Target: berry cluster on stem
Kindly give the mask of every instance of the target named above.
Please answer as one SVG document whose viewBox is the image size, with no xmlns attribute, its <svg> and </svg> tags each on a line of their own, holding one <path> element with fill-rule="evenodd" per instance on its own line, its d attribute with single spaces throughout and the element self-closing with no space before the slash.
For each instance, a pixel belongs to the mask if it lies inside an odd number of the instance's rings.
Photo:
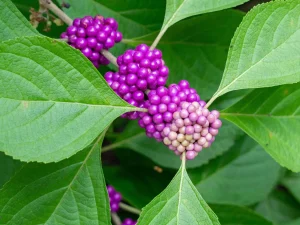
<svg viewBox="0 0 300 225">
<path fill-rule="evenodd" d="M 133 120 L 138 120 L 139 126 L 145 129 L 147 136 L 165 144 L 171 150 L 178 155 L 183 155 L 188 159 L 194 159 L 203 148 L 208 148 L 214 141 L 222 122 L 219 118 L 219 112 L 215 110 L 210 112 L 207 108 L 208 106 L 205 101 L 201 100 L 196 90 L 190 87 L 189 81 L 183 80 L 176 84 L 172 84 L 168 87 L 165 87 L 169 74 L 169 70 L 162 57 L 162 52 L 155 48 L 160 38 L 156 39 L 151 48 L 145 44 L 140 44 L 134 49 L 128 50 L 117 58 L 111 55 L 107 50 L 114 46 L 114 44 L 121 41 L 122 35 L 118 30 L 118 22 L 112 18 L 105 18 L 101 16 L 87 16 L 81 19 L 79 18 L 75 19 L 65 32 L 61 36 L 61 38 L 67 39 L 68 43 L 74 47 L 80 49 L 85 56 L 91 60 L 96 67 L 102 64 L 107 64 L 111 61 L 118 65 L 118 72 L 107 72 L 104 77 L 110 87 L 123 99 L 133 106 L 146 109 L 146 112 L 132 112 L 122 115 L 122 117 Z M 50 10 L 55 10 L 58 14 L 62 13 L 52 7 L 48 6 Z M 66 19 L 64 15 L 62 18 Z"/>
<path fill-rule="evenodd" d="M 144 108 L 144 104 L 147 97 L 147 90 L 154 90 L 157 88 L 165 85 L 169 74 L 169 70 L 162 59 L 162 53 L 159 49 L 150 50 L 146 44 L 140 44 L 133 50 L 128 50 L 117 58 L 117 62 L 119 67 L 117 72 L 107 72 L 104 77 L 107 82 L 112 89 L 122 98 L 130 104 L 137 107 Z M 122 117 L 127 118 L 133 120 L 138 119 L 138 112 L 125 113 Z"/>
<path fill-rule="evenodd" d="M 122 209 L 128 209 L 129 212 L 133 210 L 135 211 L 139 211 L 137 209 L 130 207 L 132 206 L 127 206 L 127 205 L 124 207 L 125 204 L 121 202 L 122 198 L 122 197 L 121 193 L 117 192 L 112 185 L 107 185 L 107 191 L 109 196 L 110 208 L 110 209 L 112 213 L 112 218 L 115 222 L 117 224 L 124 225 L 136 225 L 137 221 L 132 220 L 134 219 L 129 218 L 123 219 L 125 220 L 121 223 L 120 219 L 116 213 L 119 211 L 120 207 L 121 204 L 123 205 Z"/>
<path fill-rule="evenodd" d="M 95 67 L 97 68 L 101 65 L 107 65 L 110 61 L 100 52 L 104 49 L 107 50 L 113 47 L 114 45 L 122 40 L 122 33 L 118 31 L 118 24 L 116 20 L 112 18 L 106 18 L 98 15 L 94 17 L 90 16 L 86 16 L 82 18 L 77 18 L 73 20 L 72 25 L 69 26 L 66 31 L 61 34 L 61 39 L 66 39 L 69 44 L 73 47 L 80 50 L 87 58 L 91 60 Z"/>
</svg>

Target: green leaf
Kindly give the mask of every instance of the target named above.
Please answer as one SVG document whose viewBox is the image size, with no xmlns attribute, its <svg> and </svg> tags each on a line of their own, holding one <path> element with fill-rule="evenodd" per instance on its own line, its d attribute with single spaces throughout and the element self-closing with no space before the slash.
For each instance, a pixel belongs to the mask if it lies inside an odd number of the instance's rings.
<svg viewBox="0 0 300 225">
<path fill-rule="evenodd" d="M 274 224 L 281 225 L 286 224 L 296 219 L 300 216 L 300 204 L 295 201 L 288 193 L 281 191 L 274 191 L 268 198 L 259 204 L 256 208 L 256 210 L 258 213 L 274 223 Z"/>
<path fill-rule="evenodd" d="M 0 3 L 0 9 L 1 7 L 0 14 L 0 41 L 3 41 L 16 38 L 18 37 L 27 36 L 33 36 L 40 35 L 23 16 L 18 10 L 13 3 L 9 0 L 1 0 Z"/>
<path fill-rule="evenodd" d="M 247 14 L 234 36 L 229 53 L 227 63 L 221 83 L 218 90 L 212 100 L 230 91 L 241 89 L 266 87 L 299 82 L 300 80 L 300 63 L 299 65 L 300 55 L 298 50 L 300 47 L 300 23 L 298 23 L 300 17 L 299 13 L 300 9 L 300 0 L 290 0 L 286 1 L 275 1 L 257 6 Z"/>
<path fill-rule="evenodd" d="M 245 135 L 237 141 L 233 147 L 224 154 L 215 159 L 211 160 L 208 164 L 198 168 L 189 170 L 190 177 L 197 188 L 206 201 L 210 203 L 243 205 L 250 205 L 258 202 L 266 198 L 278 181 L 280 174 L 280 166 L 254 141 Z M 253 186 L 255 183 L 255 189 Z"/>
<path fill-rule="evenodd" d="M 296 172 L 300 171 L 300 146 L 298 135 L 300 131 L 300 112 L 299 108 L 300 94 L 300 83 L 290 85 L 285 85 L 277 87 L 261 89 L 258 89 L 252 92 L 240 101 L 221 113 L 221 117 L 226 119 L 234 123 L 242 129 L 262 146 L 278 163 Z"/>
<path fill-rule="evenodd" d="M 297 219 L 287 224 L 288 225 L 300 225 L 300 216 L 299 219 Z"/>
<path fill-rule="evenodd" d="M 129 105 L 119 98 L 108 86 L 103 78 L 92 64 L 78 51 L 61 42 L 42 37 L 24 37 L 19 39 L 8 41 L 0 44 L 0 78 L 1 82 L 0 91 L 0 150 L 15 158 L 24 161 L 53 162 L 58 161 L 71 156 L 88 145 L 117 117 L 127 111 L 135 110 L 135 108 Z"/>
<path fill-rule="evenodd" d="M 299 202 L 300 204 L 300 173 L 289 173 L 286 177 L 285 176 L 281 182 L 293 195 Z M 300 215 L 299 216 L 300 218 Z"/>
<path fill-rule="evenodd" d="M 245 2 L 250 1 L 248 0 L 200 0 L 202 1 L 196 0 L 167 0 L 167 4 L 166 9 L 164 21 L 162 29 L 166 29 L 177 22 L 186 18 L 200 14 L 216 11 L 224 9 L 233 7 L 244 3 Z"/>
<path fill-rule="evenodd" d="M 149 158 L 154 162 L 164 167 L 176 169 L 180 167 L 181 162 L 178 156 L 171 151 L 162 143 L 150 138 L 145 135 L 145 131 L 143 129 L 139 128 L 136 122 L 130 122 L 114 144 L 110 147 L 117 148 L 121 148 L 125 147 L 133 150 Z M 212 146 L 208 149 L 204 149 L 195 159 L 187 162 L 187 168 L 192 168 L 199 167 L 204 164 L 205 164 L 210 160 L 222 154 L 228 150 L 233 146 L 238 137 L 239 137 L 243 134 L 238 128 L 226 121 L 224 121 L 223 125 L 215 141 Z"/>
<path fill-rule="evenodd" d="M 209 207 L 198 192 L 191 181 L 185 169 L 184 162 L 182 166 L 179 170 L 171 182 L 165 190 L 151 201 L 143 210 L 138 221 L 138 225 L 165 225 L 169 224 L 186 225 L 220 225 L 217 217 L 214 213 Z"/>
<path fill-rule="evenodd" d="M 211 205 L 211 207 L 218 216 L 219 220 L 222 225 L 271 225 L 273 224 L 269 221 L 265 219 L 251 210 L 247 208 L 231 205 Z"/>
<path fill-rule="evenodd" d="M 124 38 L 128 38 L 140 36 L 159 29 L 162 22 L 164 13 L 165 5 L 165 1 L 145 1 L 133 0 L 125 2 L 118 0 L 112 0 L 108 1 L 104 0 L 87 0 L 83 1 L 73 0 L 68 0 L 68 3 L 72 6 L 68 9 L 63 9 L 71 18 L 82 17 L 89 15 L 93 16 L 99 14 L 105 17 L 113 17 L 118 21 L 119 25 L 119 30 L 123 32 Z M 58 0 L 61 4 L 64 0 Z"/>
<path fill-rule="evenodd" d="M 103 173 L 101 168 L 100 153 L 100 146 L 104 136 L 104 132 L 97 140 L 94 145 L 87 148 L 69 159 L 56 163 L 47 164 L 33 163 L 26 164 L 22 169 L 17 172 L 13 179 L 8 182 L 0 192 L 0 224 L 10 225 L 21 224 L 27 225 L 36 224 L 94 224 L 105 225 L 110 224 L 110 214 L 109 203 Z"/>
<path fill-rule="evenodd" d="M 177 82 L 183 79 L 188 79 L 194 88 L 198 90 L 202 99 L 209 99 L 216 91 L 223 73 L 224 68 L 231 39 L 238 25 L 242 20 L 244 13 L 236 10 L 227 10 L 219 12 L 191 18 L 180 22 L 170 28 L 160 41 L 157 48 L 162 50 L 164 59 L 170 70 L 170 75 L 168 79 L 169 84 Z M 136 45 L 140 43 L 146 43 L 150 46 L 158 32 L 147 35 L 133 39 L 124 39 L 123 42 L 132 45 Z M 198 27 L 202 29 L 194 29 Z"/>
<path fill-rule="evenodd" d="M 157 166 L 147 158 L 139 154 L 128 149 L 120 149 L 116 151 L 120 164 L 117 166 L 113 166 L 109 165 L 103 167 L 105 177 L 108 183 L 114 186 L 115 189 L 122 193 L 122 197 L 132 205 L 138 208 L 142 208 L 152 200 L 156 196 L 165 189 L 172 178 L 174 176 L 175 172 L 162 168 L 160 172 L 156 170 Z"/>
<path fill-rule="evenodd" d="M 0 152 L 0 190 L 2 187 L 15 173 L 22 165 L 23 164 L 19 161 L 14 160 L 10 157 L 5 155 L 4 153 Z"/>
</svg>

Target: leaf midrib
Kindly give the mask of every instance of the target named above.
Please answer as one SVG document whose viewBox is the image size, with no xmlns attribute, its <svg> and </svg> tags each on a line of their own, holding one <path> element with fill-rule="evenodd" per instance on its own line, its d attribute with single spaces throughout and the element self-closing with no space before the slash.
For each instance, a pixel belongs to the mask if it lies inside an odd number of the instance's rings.
<svg viewBox="0 0 300 225">
<path fill-rule="evenodd" d="M 162 30 L 166 30 L 169 26 L 169 25 L 174 18 L 177 14 L 178 12 L 184 4 L 186 1 L 187 0 L 183 0 L 182 2 L 177 9 L 177 11 L 176 9 L 173 15 L 167 22 L 164 26 L 163 24 Z M 167 11 L 167 8 L 166 9 Z"/>
<path fill-rule="evenodd" d="M 97 146 L 99 142 L 103 137 L 105 135 L 106 131 L 104 130 L 100 136 L 98 138 L 87 155 L 82 163 L 82 164 L 75 175 L 74 176 L 72 180 L 65 191 L 59 202 L 53 211 L 53 213 L 49 217 L 47 221 L 44 222 L 47 223 L 51 217 L 56 211 L 61 204 L 65 196 L 71 188 L 71 187 L 78 176 L 79 174 L 82 170 L 90 156 L 94 150 Z"/>
<path fill-rule="evenodd" d="M 104 105 L 88 103 L 73 102 L 63 101 L 45 100 L 29 100 L 15 99 L 3 97 L 0 97 L 0 99 L 6 99 L 15 101 L 28 102 L 36 102 L 43 103 L 47 102 L 55 104 L 56 103 L 65 103 L 69 104 L 80 105 L 90 107 L 92 106 L 97 107 L 114 108 L 119 108 L 128 110 L 133 111 L 141 111 L 145 110 L 141 108 L 137 108 L 128 106 L 108 105 L 102 104 Z"/>
<path fill-rule="evenodd" d="M 182 162 L 183 162 L 181 168 L 181 175 L 180 182 L 178 199 L 177 215 L 176 218 L 177 216 L 177 225 L 179 225 L 179 218 L 180 206 L 181 202 L 182 190 L 184 175 L 185 167 L 184 159 Z"/>
</svg>

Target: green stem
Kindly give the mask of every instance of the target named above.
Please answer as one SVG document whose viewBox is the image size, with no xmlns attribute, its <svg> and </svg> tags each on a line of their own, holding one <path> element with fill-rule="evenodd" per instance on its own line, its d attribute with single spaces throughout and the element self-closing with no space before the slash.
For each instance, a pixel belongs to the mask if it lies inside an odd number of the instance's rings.
<svg viewBox="0 0 300 225">
<path fill-rule="evenodd" d="M 212 96 L 212 97 L 205 106 L 205 108 L 208 108 L 219 96 L 218 91 L 216 94 Z"/>
<path fill-rule="evenodd" d="M 151 46 L 150 49 L 151 50 L 155 49 L 155 48 L 166 31 L 168 27 L 169 26 L 164 26 L 162 30 L 161 30 Z"/>
<path fill-rule="evenodd" d="M 141 212 L 139 209 L 133 207 L 121 202 L 119 205 L 121 209 L 122 209 L 131 213 L 139 215 Z"/>
<path fill-rule="evenodd" d="M 186 153 L 185 150 L 182 154 L 182 168 L 184 168 L 185 170 L 186 164 Z"/>
<path fill-rule="evenodd" d="M 114 144 L 108 145 L 102 148 L 101 153 L 103 153 L 114 149 L 120 146 L 120 143 L 118 143 Z"/>
</svg>

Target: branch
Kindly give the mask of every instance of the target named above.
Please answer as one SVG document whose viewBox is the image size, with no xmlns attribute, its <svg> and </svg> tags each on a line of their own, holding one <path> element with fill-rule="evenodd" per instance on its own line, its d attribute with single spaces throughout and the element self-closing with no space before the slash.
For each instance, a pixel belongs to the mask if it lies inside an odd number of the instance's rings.
<svg viewBox="0 0 300 225">
<path fill-rule="evenodd" d="M 72 25 L 73 22 L 72 19 L 59 8 L 50 0 L 39 0 L 41 6 L 42 6 L 50 10 L 51 11 L 56 15 L 63 21 L 67 24 L 70 25 Z"/>
</svg>

